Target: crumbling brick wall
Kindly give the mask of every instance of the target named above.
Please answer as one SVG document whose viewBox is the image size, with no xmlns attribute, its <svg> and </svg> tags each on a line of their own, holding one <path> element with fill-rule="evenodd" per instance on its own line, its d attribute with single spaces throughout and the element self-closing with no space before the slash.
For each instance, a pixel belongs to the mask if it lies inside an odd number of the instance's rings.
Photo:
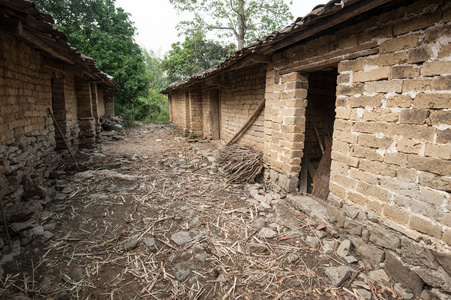
<svg viewBox="0 0 451 300">
<path fill-rule="evenodd" d="M 0 188 L 2 196 L 6 196 L 6 199 L 20 199 L 24 189 L 24 185 L 39 181 L 43 174 L 49 173 L 49 168 L 54 167 L 58 156 L 53 150 L 56 146 L 53 122 L 47 109 L 52 107 L 51 73 L 41 69 L 41 55 L 25 44 L 5 35 L 0 33 L 0 123 Z"/>
<path fill-rule="evenodd" d="M 228 74 L 229 82 L 227 83 L 231 86 L 220 90 L 220 125 L 221 139 L 227 141 L 231 139 L 246 122 L 265 96 L 265 83 L 266 65 L 261 64 L 249 67 Z M 253 149 L 263 151 L 264 114 L 260 113 L 259 117 L 255 120 L 245 133 L 236 141 L 237 144 L 247 146 Z"/>
<path fill-rule="evenodd" d="M 350 237 L 357 251 L 370 262 L 376 264 L 385 261 L 387 271 L 398 280 L 409 286 L 426 284 L 444 291 L 451 292 L 441 281 L 451 282 L 450 265 L 443 261 L 443 253 L 449 253 L 451 244 L 451 116 L 450 112 L 451 104 L 451 2 L 434 0 L 426 2 L 418 1 L 343 28 L 333 34 L 319 37 L 275 55 L 274 64 L 268 67 L 266 94 L 269 102 L 265 110 L 265 160 L 270 166 L 269 176 L 286 190 L 297 188 L 297 176 L 304 149 L 305 115 L 309 85 L 309 71 L 279 74 L 278 69 L 297 62 L 368 43 L 376 45 L 377 53 L 338 62 L 336 117 L 334 128 L 330 190 L 328 201 L 329 215 L 339 232 Z"/>
</svg>

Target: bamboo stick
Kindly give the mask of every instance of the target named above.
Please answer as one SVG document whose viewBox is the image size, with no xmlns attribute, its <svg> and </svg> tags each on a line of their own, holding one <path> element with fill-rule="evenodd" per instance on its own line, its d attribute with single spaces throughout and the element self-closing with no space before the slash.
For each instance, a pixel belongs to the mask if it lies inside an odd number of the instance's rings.
<svg viewBox="0 0 451 300">
<path fill-rule="evenodd" d="M 236 139 L 247 130 L 252 121 L 256 118 L 263 109 L 265 106 L 265 98 L 263 98 L 256 109 L 255 110 L 248 120 L 233 137 L 228 141 L 226 145 L 229 145 L 234 142 L 235 138 Z"/>
<path fill-rule="evenodd" d="M 69 151 L 70 155 L 73 160 L 78 171 L 80 171 L 81 170 L 76 160 L 72 151 L 65 138 L 63 133 L 56 120 L 50 108 L 48 108 L 48 110 L 54 122 L 55 126 L 58 130 L 66 146 Z"/>
</svg>

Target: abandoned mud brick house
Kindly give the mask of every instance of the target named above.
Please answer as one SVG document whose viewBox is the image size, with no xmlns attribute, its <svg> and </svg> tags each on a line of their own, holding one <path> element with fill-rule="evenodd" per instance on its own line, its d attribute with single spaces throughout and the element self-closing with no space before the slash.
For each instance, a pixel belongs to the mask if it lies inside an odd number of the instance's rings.
<svg viewBox="0 0 451 300">
<path fill-rule="evenodd" d="M 114 94 L 121 89 L 110 77 L 98 69 L 93 60 L 79 53 L 67 43 L 67 37 L 51 25 L 55 22 L 51 16 L 37 10 L 32 2 L 19 0 L 0 0 L 0 196 L 9 199 L 18 199 L 29 186 L 40 181 L 51 170 L 57 166 L 56 162 L 61 156 L 61 151 L 66 149 L 63 140 L 52 119 L 51 110 L 70 148 L 75 151 L 80 147 L 89 147 L 98 140 L 100 129 L 99 117 L 106 113 L 113 115 Z"/>
<path fill-rule="evenodd" d="M 395 280 L 402 282 L 418 296 L 424 285 L 438 289 L 445 294 L 451 292 L 451 1 L 443 0 L 334 0 L 313 10 L 309 15 L 298 19 L 291 25 L 246 47 L 220 65 L 168 87 L 162 92 L 169 95 L 170 118 L 183 129 L 206 137 L 228 141 L 248 119 L 262 99 L 266 101 L 264 109 L 236 142 L 264 152 L 266 182 L 289 192 L 298 190 L 316 195 L 317 202 L 327 210 L 326 217 L 332 224 L 330 229 L 351 239 L 357 252 L 373 265 L 385 262 L 385 268 Z"/>
</svg>

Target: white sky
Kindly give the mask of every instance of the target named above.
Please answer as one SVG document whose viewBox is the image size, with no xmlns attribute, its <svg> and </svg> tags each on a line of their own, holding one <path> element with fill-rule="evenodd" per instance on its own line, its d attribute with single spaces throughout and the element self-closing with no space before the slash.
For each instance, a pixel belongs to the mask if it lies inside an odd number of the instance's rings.
<svg viewBox="0 0 451 300">
<path fill-rule="evenodd" d="M 137 43 L 147 49 L 151 49 L 161 56 L 171 49 L 171 44 L 181 40 L 177 34 L 176 26 L 180 21 L 189 19 L 189 15 L 185 14 L 177 14 L 168 0 L 116 0 L 116 7 L 121 7 L 131 14 L 130 20 L 134 22 L 135 27 L 137 28 L 138 34 L 135 38 Z M 293 5 L 290 5 L 291 12 L 295 19 L 300 16 L 304 16 L 310 12 L 317 4 L 323 4 L 328 2 L 328 0 L 293 0 Z M 288 25 L 290 24 L 282 24 L 281 28 Z"/>
</svg>

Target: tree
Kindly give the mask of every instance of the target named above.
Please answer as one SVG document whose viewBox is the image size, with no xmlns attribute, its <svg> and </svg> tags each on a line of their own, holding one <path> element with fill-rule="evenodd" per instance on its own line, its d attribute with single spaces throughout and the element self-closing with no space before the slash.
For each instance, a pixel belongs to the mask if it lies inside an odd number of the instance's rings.
<svg viewBox="0 0 451 300">
<path fill-rule="evenodd" d="M 35 0 L 36 7 L 48 12 L 54 17 L 57 27 L 67 35 L 70 44 L 75 47 L 82 53 L 91 57 L 95 60 L 100 69 L 113 76 L 116 82 L 121 86 L 122 90 L 116 97 L 116 109 L 123 107 L 130 108 L 138 98 L 146 96 L 148 92 L 149 82 L 144 57 L 142 51 L 133 38 L 135 31 L 133 24 L 129 19 L 129 15 L 121 8 L 115 8 L 115 0 Z"/>
<path fill-rule="evenodd" d="M 150 89 L 159 92 L 167 86 L 167 82 L 166 73 L 162 66 L 162 60 L 159 55 L 152 50 L 144 50 L 144 54 L 146 65 L 147 71 L 149 75 Z"/>
<path fill-rule="evenodd" d="M 215 41 L 205 39 L 205 36 L 200 32 L 198 32 L 193 35 L 186 37 L 183 43 L 178 42 L 172 44 L 172 49 L 165 57 L 162 63 L 162 67 L 167 73 L 169 83 L 172 83 L 180 81 L 185 78 L 210 68 L 222 62 L 234 52 L 235 46 L 231 44 L 225 46 Z"/>
<path fill-rule="evenodd" d="M 186 11 L 194 13 L 194 20 L 190 21 L 181 21 L 180 26 L 188 35 L 191 30 L 199 31 L 206 30 L 220 30 L 224 32 L 223 36 L 229 37 L 233 36 L 237 39 L 238 50 L 242 49 L 246 43 L 268 34 L 279 29 L 283 25 L 291 21 L 293 17 L 289 11 L 289 7 L 281 0 L 198 0 L 169 0 L 178 11 Z"/>
</svg>

